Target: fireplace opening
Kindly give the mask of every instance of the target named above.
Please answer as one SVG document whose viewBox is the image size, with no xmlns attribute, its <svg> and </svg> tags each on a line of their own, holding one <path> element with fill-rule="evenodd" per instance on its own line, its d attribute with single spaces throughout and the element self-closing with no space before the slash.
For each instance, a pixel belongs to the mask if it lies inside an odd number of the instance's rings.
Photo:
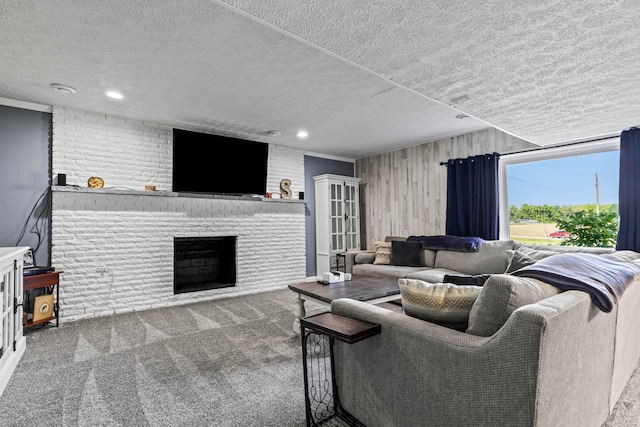
<svg viewBox="0 0 640 427">
<path fill-rule="evenodd" d="M 174 294 L 207 290 L 236 286 L 236 236 L 222 236 L 220 237 L 174 237 Z"/>
</svg>

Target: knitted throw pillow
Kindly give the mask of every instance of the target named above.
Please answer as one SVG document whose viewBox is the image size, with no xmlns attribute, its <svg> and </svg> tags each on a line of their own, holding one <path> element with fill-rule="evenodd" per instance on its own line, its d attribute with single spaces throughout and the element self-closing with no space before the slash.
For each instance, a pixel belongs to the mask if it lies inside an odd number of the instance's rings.
<svg viewBox="0 0 640 427">
<path fill-rule="evenodd" d="M 470 285 L 457 285 L 446 283 L 431 283 L 413 279 L 399 279 L 398 283 L 401 291 L 403 311 L 409 316 L 436 323 L 447 323 L 451 324 L 467 322 L 474 303 L 482 291 L 482 287 Z"/>
<path fill-rule="evenodd" d="M 373 264 L 380 265 L 389 265 L 391 257 L 391 242 L 380 242 L 374 242 L 376 255 Z"/>
</svg>

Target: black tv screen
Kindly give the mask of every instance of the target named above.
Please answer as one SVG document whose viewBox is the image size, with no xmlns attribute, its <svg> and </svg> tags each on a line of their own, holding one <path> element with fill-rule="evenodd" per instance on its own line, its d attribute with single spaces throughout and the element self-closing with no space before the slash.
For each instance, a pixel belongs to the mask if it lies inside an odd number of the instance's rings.
<svg viewBox="0 0 640 427">
<path fill-rule="evenodd" d="M 260 142 L 174 129 L 173 134 L 173 192 L 182 192 L 237 195 L 253 194 L 263 196 L 266 192 L 266 185 L 268 150 L 268 144 Z"/>
</svg>

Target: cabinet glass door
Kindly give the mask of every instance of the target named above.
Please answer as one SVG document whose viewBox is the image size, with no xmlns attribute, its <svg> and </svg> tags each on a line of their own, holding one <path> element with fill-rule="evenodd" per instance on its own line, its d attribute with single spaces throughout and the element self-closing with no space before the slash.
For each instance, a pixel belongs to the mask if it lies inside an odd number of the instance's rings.
<svg viewBox="0 0 640 427">
<path fill-rule="evenodd" d="M 11 351 L 13 345 L 12 341 L 14 325 L 13 322 L 15 321 L 13 311 L 13 283 L 15 279 L 15 274 L 13 265 L 9 265 L 2 268 L 0 279 L 2 291 L 0 291 L 0 318 L 0 343 L 3 349 L 3 352 Z"/>
<path fill-rule="evenodd" d="M 345 196 L 344 200 L 345 206 L 345 224 L 346 246 L 347 250 L 354 249 L 359 249 L 359 230 L 358 201 L 358 185 L 345 184 Z"/>
<path fill-rule="evenodd" d="M 330 183 L 330 213 L 331 235 L 331 251 L 344 251 L 345 245 L 344 239 L 343 212 L 343 191 L 342 184 L 338 184 Z"/>
</svg>

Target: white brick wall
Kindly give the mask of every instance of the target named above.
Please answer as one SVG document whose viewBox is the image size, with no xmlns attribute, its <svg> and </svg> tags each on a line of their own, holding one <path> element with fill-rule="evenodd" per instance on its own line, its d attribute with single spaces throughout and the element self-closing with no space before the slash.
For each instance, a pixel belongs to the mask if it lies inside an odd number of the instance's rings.
<svg viewBox="0 0 640 427">
<path fill-rule="evenodd" d="M 65 188 L 56 188 L 53 194 L 52 237 L 52 264 L 63 272 L 61 286 L 61 321 L 198 301 L 279 288 L 305 279 L 305 228 L 304 204 L 296 201 L 273 201 L 178 197 L 173 193 L 155 193 Z M 141 189 L 146 184 L 153 184 L 162 190 L 171 190 L 171 128 L 135 121 L 55 107 L 53 117 L 53 174 L 66 173 L 68 183 L 86 187 L 86 177 L 103 176 L 107 186 Z M 236 287 L 173 295 L 173 237 L 237 235 L 237 283 Z M 295 199 L 298 191 L 304 191 L 304 174 L 303 153 L 299 150 L 270 145 L 267 189 L 278 194 L 281 178 L 291 178 Z"/>
<path fill-rule="evenodd" d="M 105 181 L 105 187 L 122 187 L 137 190 L 143 190 L 146 184 L 155 185 L 158 190 L 171 191 L 172 181 L 172 128 L 149 123 L 58 107 L 53 107 L 53 118 L 52 171 L 54 177 L 59 173 L 67 173 L 67 184 L 86 187 L 88 178 L 94 176 L 102 177 Z"/>
<path fill-rule="evenodd" d="M 282 179 L 286 178 L 291 180 L 292 198 L 298 199 L 298 193 L 305 191 L 304 160 L 304 155 L 303 151 L 292 148 L 270 144 L 268 156 L 269 162 L 269 167 L 267 177 L 267 191 L 276 194 L 280 195 L 280 183 Z"/>
</svg>

